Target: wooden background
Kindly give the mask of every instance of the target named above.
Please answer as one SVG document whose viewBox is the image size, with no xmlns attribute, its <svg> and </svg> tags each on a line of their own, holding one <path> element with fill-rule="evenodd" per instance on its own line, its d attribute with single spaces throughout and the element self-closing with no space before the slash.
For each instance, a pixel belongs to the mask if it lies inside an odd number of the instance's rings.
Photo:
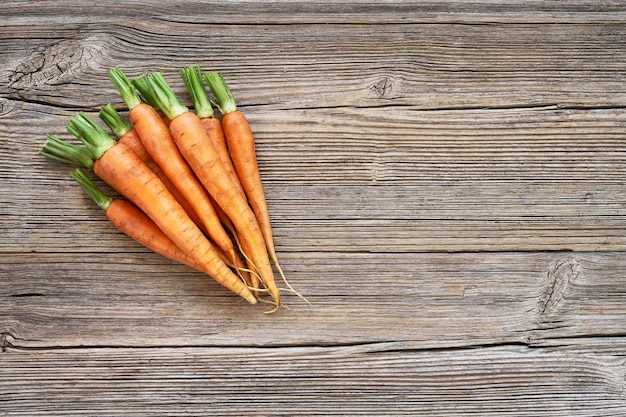
<svg viewBox="0 0 626 417">
<path fill-rule="evenodd" d="M 625 416 L 626 404 L 626 5 L 618 1 L 229 2 L 61 1 L 11 1 L 0 10 L 0 416 L 178 416 L 223 415 Z M 176 72 L 185 65 L 223 72 L 257 135 L 257 149 L 282 265 L 293 286 L 311 301 L 311 306 L 286 293 L 286 308 L 274 316 L 262 315 L 263 307 L 246 305 L 202 275 L 144 250 L 114 229 L 68 174 L 73 168 L 37 156 L 48 133 L 69 138 L 64 126 L 77 111 L 95 112 L 109 101 L 123 109 L 121 100 L 106 75 L 117 64 L 131 76 L 161 70 L 184 102 L 190 104 Z"/>
</svg>

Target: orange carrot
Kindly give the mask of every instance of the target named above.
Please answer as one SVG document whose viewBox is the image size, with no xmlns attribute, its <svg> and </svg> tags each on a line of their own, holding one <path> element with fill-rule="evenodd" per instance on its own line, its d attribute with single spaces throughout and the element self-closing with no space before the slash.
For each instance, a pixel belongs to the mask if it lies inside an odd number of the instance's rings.
<svg viewBox="0 0 626 417">
<path fill-rule="evenodd" d="M 208 229 L 187 199 L 176 187 L 150 155 L 145 148 L 136 130 L 126 121 L 121 116 L 110 103 L 101 109 L 99 116 L 111 130 L 118 139 L 118 143 L 122 143 L 126 145 L 155 173 L 185 210 L 191 218 L 200 228 L 205 234 L 209 234 Z"/>
<path fill-rule="evenodd" d="M 262 231 L 269 255 L 286 284 L 290 287 L 279 264 L 275 248 L 269 213 L 256 155 L 254 135 L 245 116 L 237 107 L 233 96 L 226 84 L 221 73 L 213 72 L 204 75 L 206 82 L 213 93 L 217 101 L 216 105 L 222 114 L 222 126 L 226 139 L 231 158 L 239 179 Z"/>
<path fill-rule="evenodd" d="M 118 142 L 123 143 L 130 147 L 159 177 L 188 214 L 206 235 L 210 237 L 210 232 L 194 208 L 185 197 L 174 185 L 169 178 L 156 163 L 145 148 L 136 130 L 120 116 L 113 106 L 109 104 L 103 107 L 99 114 L 101 118 L 109 127 L 119 139 Z M 233 249 L 229 254 L 226 263 L 236 269 L 246 283 L 250 282 L 244 267 L 243 262 L 237 253 L 231 243 L 230 245 L 223 245 L 219 248 L 222 254 L 225 246 L 226 250 Z M 217 217 L 221 220 L 218 210 L 210 196 L 208 196 L 211 208 L 215 209 Z M 167 122 L 168 125 L 170 120 L 163 116 Z"/>
<path fill-rule="evenodd" d="M 105 211 L 105 215 L 116 228 L 142 245 L 167 258 L 181 263 L 196 269 L 201 270 L 197 262 L 186 253 L 179 249 L 170 238 L 166 236 L 154 222 L 133 204 L 125 200 L 108 197 L 101 191 L 81 169 L 77 168 L 71 175 L 83 188 L 99 207 Z"/>
<path fill-rule="evenodd" d="M 245 263 L 238 255 L 235 258 L 233 267 L 239 272 L 246 283 L 253 289 L 259 289 L 259 273 L 252 262 L 246 255 L 249 251 L 245 246 L 246 240 L 242 242 L 232 222 L 218 204 L 212 199 L 217 214 L 225 228 L 231 233 L 241 251 L 244 255 L 246 259 Z"/>
<path fill-rule="evenodd" d="M 160 72 L 155 72 L 147 78 L 156 93 L 160 108 L 170 118 L 170 129 L 173 138 L 181 152 L 209 193 L 224 211 L 233 223 L 241 239 L 247 240 L 249 247 L 249 256 L 260 273 L 261 278 L 275 302 L 274 312 L 280 307 L 280 294 L 275 282 L 273 272 L 261 230 L 253 212 L 245 199 L 233 184 L 216 151 L 210 146 L 210 142 L 198 116 L 180 103 Z"/>
<path fill-rule="evenodd" d="M 230 156 L 226 140 L 221 122 L 214 114 L 213 108 L 204 88 L 200 67 L 186 67 L 179 73 L 185 84 L 193 102 L 195 113 L 200 119 L 212 146 L 217 152 L 233 183 L 244 196 L 245 194 Z"/>
<path fill-rule="evenodd" d="M 192 257 L 202 270 L 224 286 L 253 304 L 257 301 L 248 288 L 228 267 L 222 260 L 211 244 L 155 174 L 125 145 L 116 142 L 98 125 L 83 112 L 72 118 L 68 129 L 82 141 L 92 157 L 91 167 L 96 175 L 133 203 L 154 221 L 161 230 L 182 250 Z M 76 159 L 75 164 L 80 165 L 83 161 L 72 157 L 70 144 L 57 139 L 55 148 L 43 146 L 47 156 L 56 154 L 56 159 L 70 161 Z M 64 142 L 69 152 L 63 154 Z M 90 168 L 89 164 L 85 164 L 85 168 Z"/>
<path fill-rule="evenodd" d="M 199 117 L 209 139 L 210 146 L 214 148 L 219 156 L 220 160 L 228 172 L 230 179 L 244 198 L 245 195 L 229 154 L 226 141 L 220 120 L 214 114 L 212 106 L 204 88 L 200 68 L 198 67 L 186 67 L 180 73 L 193 102 L 196 115 Z M 226 228 L 235 238 L 238 245 L 241 246 L 242 241 L 237 238 L 237 233 L 232 224 L 218 204 L 214 204 L 218 216 Z M 246 278 L 246 282 L 249 282 L 253 288 L 258 288 L 259 283 L 258 276 L 258 272 L 250 260 L 248 260 L 249 266 L 253 273 L 250 278 Z M 240 247 L 245 256 L 247 251 Z M 243 266 L 240 262 L 239 266 Z"/>
<path fill-rule="evenodd" d="M 233 258 L 235 253 L 232 241 L 222 226 L 203 186 L 181 154 L 174 141 L 167 125 L 156 109 L 142 101 L 129 80 L 119 68 L 110 71 L 110 79 L 119 90 L 125 103 L 129 107 L 131 121 L 145 148 L 154 160 L 191 205 L 200 218 L 213 242 Z"/>
</svg>

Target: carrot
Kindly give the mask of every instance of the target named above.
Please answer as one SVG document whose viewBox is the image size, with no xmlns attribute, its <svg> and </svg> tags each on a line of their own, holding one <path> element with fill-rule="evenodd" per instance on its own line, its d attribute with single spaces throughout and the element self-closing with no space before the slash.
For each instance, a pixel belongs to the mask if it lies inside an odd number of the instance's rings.
<svg viewBox="0 0 626 417">
<path fill-rule="evenodd" d="M 204 74 L 204 79 L 216 98 L 216 105 L 222 114 L 222 126 L 226 139 L 230 156 L 244 191 L 261 229 L 270 256 L 283 280 L 292 291 L 293 289 L 286 279 L 278 260 L 275 248 L 269 212 L 256 156 L 254 135 L 245 116 L 237 107 L 234 98 L 221 73 L 214 72 Z"/>
<path fill-rule="evenodd" d="M 280 294 L 275 282 L 273 272 L 260 228 L 256 219 L 246 200 L 233 184 L 216 151 L 210 146 L 210 142 L 198 116 L 180 103 L 160 72 L 155 72 L 148 77 L 148 81 L 156 93 L 160 108 L 170 120 L 170 129 L 173 138 L 181 152 L 209 193 L 224 211 L 233 223 L 241 238 L 248 241 L 249 249 L 247 255 L 251 258 L 275 303 L 275 308 L 269 312 L 274 312 L 280 308 Z"/>
<path fill-rule="evenodd" d="M 130 81 L 118 67 L 110 71 L 110 78 L 121 94 L 123 100 L 129 108 L 130 119 L 144 146 L 150 155 L 190 204 L 201 219 L 209 236 L 216 245 L 233 258 L 235 253 L 232 241 L 224 229 L 209 199 L 207 192 L 179 151 L 166 124 L 155 108 L 141 101 L 139 96 Z"/>
<path fill-rule="evenodd" d="M 225 136 L 220 120 L 214 114 L 213 108 L 204 88 L 200 67 L 187 67 L 180 71 L 180 73 L 189 93 L 193 103 L 195 112 L 199 118 L 206 132 L 212 146 L 217 152 L 233 183 L 244 196 L 245 194 L 230 156 Z"/>
<path fill-rule="evenodd" d="M 161 180 L 168 189 L 189 215 L 205 234 L 209 234 L 208 230 L 193 207 L 185 197 L 176 187 L 150 155 L 145 148 L 137 132 L 130 123 L 123 119 L 112 104 L 108 104 L 100 110 L 99 115 L 100 119 L 108 126 L 118 139 L 118 143 L 122 143 L 129 147 Z"/>
<path fill-rule="evenodd" d="M 91 162 L 85 160 L 85 153 L 77 146 L 56 138 L 52 141 L 53 145 L 44 144 L 43 155 L 88 168 L 93 168 L 94 173 L 122 195 L 132 202 L 155 222 L 160 229 L 182 250 L 192 257 L 203 271 L 212 277 L 219 283 L 245 299 L 251 304 L 255 304 L 257 300 L 247 287 L 228 267 L 221 259 L 211 244 L 159 179 L 127 146 L 116 142 L 98 125 L 83 112 L 71 119 L 68 131 L 79 133 L 78 137 L 92 157 Z"/>
<path fill-rule="evenodd" d="M 214 114 L 213 108 L 204 88 L 200 68 L 198 67 L 188 67 L 179 72 L 185 84 L 193 102 L 195 113 L 199 118 L 207 134 L 210 144 L 217 152 L 220 160 L 229 174 L 230 179 L 244 198 L 245 195 L 230 157 L 220 120 Z M 217 213 L 222 222 L 235 238 L 239 247 L 241 242 L 236 235 L 237 233 L 232 224 L 217 204 L 214 204 Z M 258 288 L 258 274 L 253 274 L 250 281 L 254 288 Z M 249 265 L 251 270 L 255 269 L 253 264 Z M 245 255 L 247 251 L 240 248 Z"/>
<path fill-rule="evenodd" d="M 81 168 L 77 168 L 71 175 L 82 187 L 98 206 L 105 211 L 105 215 L 116 228 L 145 247 L 167 258 L 181 263 L 196 269 L 200 270 L 199 266 L 189 255 L 178 248 L 171 239 L 166 236 L 152 220 L 133 204 L 125 200 L 108 197 L 94 184 Z"/>
<path fill-rule="evenodd" d="M 108 104 L 101 109 L 99 116 L 109 127 L 119 139 L 118 142 L 123 143 L 130 147 L 157 175 L 161 179 L 172 194 L 183 207 L 188 214 L 207 236 L 210 236 L 209 230 L 206 228 L 205 224 L 192 206 L 185 197 L 174 185 L 152 158 L 143 145 L 141 139 L 131 124 L 124 120 L 112 105 Z M 243 262 L 237 253 L 233 251 L 229 256 L 226 263 L 236 269 L 237 271 L 248 284 L 250 282 L 244 267 Z M 221 220 L 220 214 L 212 199 L 208 196 L 211 206 L 215 209 L 217 217 Z M 229 244 L 226 249 L 233 248 Z M 223 246 L 219 249 L 224 250 Z M 166 119 L 168 123 L 170 119 Z"/>
<path fill-rule="evenodd" d="M 198 227 L 208 236 L 208 232 L 193 209 L 188 202 L 165 175 L 144 148 L 142 143 L 135 130 L 131 128 L 130 124 L 123 120 L 114 108 L 105 106 L 101 111 L 99 115 L 117 136 L 123 132 L 125 132 L 117 143 L 122 143 L 129 147 L 162 181 L 175 198 Z M 236 270 L 245 283 L 249 284 L 249 278 L 243 269 L 243 262 L 237 254 L 228 256 L 216 245 L 215 249 L 224 263 Z M 81 135 L 70 125 L 70 130 L 77 136 Z"/>
<path fill-rule="evenodd" d="M 161 118 L 165 124 L 169 126 L 169 119 L 160 109 L 157 102 L 155 97 L 151 89 L 145 80 L 143 76 L 132 80 L 128 80 L 124 75 L 121 69 L 119 75 L 125 78 L 124 82 L 129 82 L 138 90 L 140 94 L 140 98 L 144 100 L 148 105 L 154 109 Z M 120 70 L 119 68 L 115 68 L 114 71 Z"/>
<path fill-rule="evenodd" d="M 247 268 L 240 256 L 236 256 L 234 265 L 232 266 L 239 272 L 246 283 L 253 289 L 259 289 L 259 275 L 258 271 L 251 260 L 247 257 L 246 253 L 249 253 L 248 248 L 244 247 L 246 242 L 239 239 L 238 234 L 232 222 L 218 204 L 214 202 L 215 209 L 220 220 L 231 234 L 240 250 L 244 255 L 247 264 Z"/>
</svg>

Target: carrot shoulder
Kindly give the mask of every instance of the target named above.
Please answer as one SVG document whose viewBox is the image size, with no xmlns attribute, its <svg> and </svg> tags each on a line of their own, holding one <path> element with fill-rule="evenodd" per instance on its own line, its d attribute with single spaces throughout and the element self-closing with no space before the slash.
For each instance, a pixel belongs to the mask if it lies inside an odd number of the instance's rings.
<svg viewBox="0 0 626 417">
<path fill-rule="evenodd" d="M 71 175 L 83 188 L 86 192 L 100 208 L 104 210 L 106 216 L 113 225 L 119 230 L 137 242 L 149 249 L 167 258 L 197 269 L 201 270 L 196 261 L 187 254 L 178 248 L 170 238 L 166 236 L 154 222 L 132 203 L 119 199 L 114 199 L 105 195 L 79 167 Z"/>
<path fill-rule="evenodd" d="M 210 146 L 210 142 L 198 116 L 180 103 L 161 74 L 155 72 L 148 78 L 157 94 L 160 107 L 170 120 L 170 131 L 178 147 L 198 177 L 210 194 L 224 211 L 232 222 L 241 239 L 245 239 L 249 245 L 249 251 L 247 255 L 251 258 L 276 305 L 274 311 L 280 307 L 280 294 L 275 282 L 264 239 L 261 230 L 254 214 L 245 198 L 233 184 L 215 149 Z"/>
</svg>

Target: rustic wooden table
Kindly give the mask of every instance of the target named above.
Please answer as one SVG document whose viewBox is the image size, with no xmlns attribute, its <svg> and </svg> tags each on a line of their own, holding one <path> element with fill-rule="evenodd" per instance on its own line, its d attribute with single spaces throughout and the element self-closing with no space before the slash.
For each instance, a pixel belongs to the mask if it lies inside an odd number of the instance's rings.
<svg viewBox="0 0 626 417">
<path fill-rule="evenodd" d="M 13 1 L 0 7 L 0 416 L 397 415 L 451 416 L 626 416 L 626 4 L 612 1 L 285 2 L 55 1 Z M 161 70 L 185 103 L 190 104 L 177 70 L 192 64 L 223 72 L 257 135 L 257 149 L 282 265 L 291 282 L 312 304 L 285 292 L 285 308 L 273 316 L 263 315 L 263 307 L 246 305 L 203 275 L 151 253 L 116 231 L 68 174 L 73 168 L 37 156 L 47 134 L 69 138 L 64 126 L 78 110 L 94 114 L 108 102 L 124 108 L 106 73 L 117 65 L 133 76 Z"/>
</svg>

